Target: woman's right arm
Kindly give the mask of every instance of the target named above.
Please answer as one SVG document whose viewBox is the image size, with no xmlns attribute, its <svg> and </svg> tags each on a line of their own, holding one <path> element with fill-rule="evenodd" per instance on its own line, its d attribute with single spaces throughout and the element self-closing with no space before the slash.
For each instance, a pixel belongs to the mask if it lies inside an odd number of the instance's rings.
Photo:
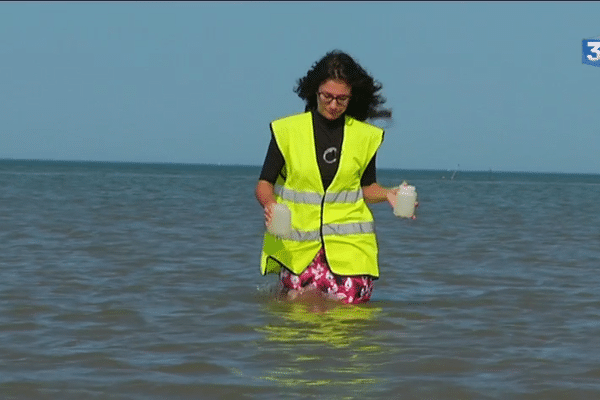
<svg viewBox="0 0 600 400">
<path fill-rule="evenodd" d="M 274 194 L 274 188 L 273 184 L 267 181 L 263 180 L 259 180 L 256 187 L 255 194 L 257 199 L 261 205 L 264 209 L 265 223 L 266 226 L 269 226 L 272 218 L 272 205 L 277 203 Z"/>
<path fill-rule="evenodd" d="M 264 209 L 276 202 L 274 194 L 274 185 L 266 180 L 259 180 L 256 187 L 255 194 L 258 201 Z"/>
<path fill-rule="evenodd" d="M 274 193 L 274 183 L 284 165 L 284 159 L 273 135 L 272 135 L 267 154 L 264 161 L 262 170 L 255 191 L 255 195 L 258 201 L 265 211 L 265 221 L 267 225 L 270 223 L 271 217 L 271 206 L 277 202 Z"/>
</svg>

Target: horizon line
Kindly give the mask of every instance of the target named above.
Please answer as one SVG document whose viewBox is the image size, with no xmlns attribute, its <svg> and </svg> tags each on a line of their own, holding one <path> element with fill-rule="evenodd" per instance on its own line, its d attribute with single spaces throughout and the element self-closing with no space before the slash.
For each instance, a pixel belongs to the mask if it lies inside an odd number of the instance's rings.
<svg viewBox="0 0 600 400">
<path fill-rule="evenodd" d="M 226 163 L 177 162 L 165 161 L 119 161 L 97 160 L 79 160 L 31 158 L 15 158 L 6 157 L 0 158 L 0 162 L 37 162 L 60 163 L 79 163 L 112 164 L 130 164 L 161 165 L 202 166 L 225 167 L 243 167 L 260 168 L 261 165 L 240 164 Z M 519 171 L 497 170 L 491 168 L 483 170 L 449 168 L 445 169 L 439 168 L 415 168 L 383 167 L 376 167 L 380 171 L 416 171 L 439 172 L 449 172 L 492 173 L 537 174 L 554 174 L 577 175 L 600 175 L 600 173 L 588 172 L 533 171 Z"/>
</svg>

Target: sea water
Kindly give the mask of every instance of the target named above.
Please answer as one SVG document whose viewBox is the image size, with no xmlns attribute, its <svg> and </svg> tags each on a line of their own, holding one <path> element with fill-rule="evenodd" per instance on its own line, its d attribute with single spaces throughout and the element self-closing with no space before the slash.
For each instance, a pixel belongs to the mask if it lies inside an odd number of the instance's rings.
<svg viewBox="0 0 600 400">
<path fill-rule="evenodd" d="M 290 304 L 275 299 L 276 277 L 258 273 L 265 215 L 253 195 L 260 167 L 221 167 L 194 165 L 3 161 L 0 170 L 0 399 L 478 399 L 600 399 L 600 218 L 600 176 L 482 172 L 460 172 L 452 178 L 446 171 L 378 170 L 378 182 L 391 187 L 406 179 L 419 189 L 417 220 L 395 218 L 388 203 L 372 205 L 378 237 L 381 278 L 376 281 L 372 301 L 362 306 L 335 305 L 319 312 L 302 303 Z"/>
</svg>

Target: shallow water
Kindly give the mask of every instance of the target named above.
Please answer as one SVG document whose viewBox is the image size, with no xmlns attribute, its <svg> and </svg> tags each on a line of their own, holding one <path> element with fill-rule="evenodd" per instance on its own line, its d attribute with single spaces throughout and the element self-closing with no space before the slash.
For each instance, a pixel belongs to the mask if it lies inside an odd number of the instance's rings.
<svg viewBox="0 0 600 400">
<path fill-rule="evenodd" d="M 381 278 L 376 283 L 371 303 L 359 306 L 329 305 L 320 313 L 309 304 L 290 304 L 275 299 L 276 277 L 259 275 L 258 266 L 263 229 L 262 212 L 252 194 L 260 168 L 137 164 L 13 162 L 0 162 L 0 385 L 1 399 L 547 399 L 595 399 L 600 397 L 600 277 L 600 215 L 597 204 L 600 192 L 600 175 L 513 174 L 460 172 L 450 181 L 451 174 L 433 171 L 378 171 L 380 183 L 393 186 L 405 179 L 417 187 L 420 204 L 417 221 L 397 219 L 386 204 L 373 205 L 379 242 Z"/>
</svg>

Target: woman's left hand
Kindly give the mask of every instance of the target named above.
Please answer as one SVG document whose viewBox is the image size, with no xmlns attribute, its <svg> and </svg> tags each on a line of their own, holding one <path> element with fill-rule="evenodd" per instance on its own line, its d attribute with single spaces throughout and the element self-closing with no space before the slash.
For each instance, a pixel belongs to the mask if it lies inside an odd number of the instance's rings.
<svg viewBox="0 0 600 400">
<path fill-rule="evenodd" d="M 396 188 L 391 188 L 387 189 L 386 194 L 387 200 L 389 204 L 390 204 L 392 208 L 395 208 L 397 200 L 397 193 L 399 189 L 398 187 L 394 187 Z"/>
<path fill-rule="evenodd" d="M 416 210 L 419 206 L 419 202 L 415 202 L 415 212 L 412 217 L 413 220 L 417 219 L 416 214 Z"/>
</svg>

